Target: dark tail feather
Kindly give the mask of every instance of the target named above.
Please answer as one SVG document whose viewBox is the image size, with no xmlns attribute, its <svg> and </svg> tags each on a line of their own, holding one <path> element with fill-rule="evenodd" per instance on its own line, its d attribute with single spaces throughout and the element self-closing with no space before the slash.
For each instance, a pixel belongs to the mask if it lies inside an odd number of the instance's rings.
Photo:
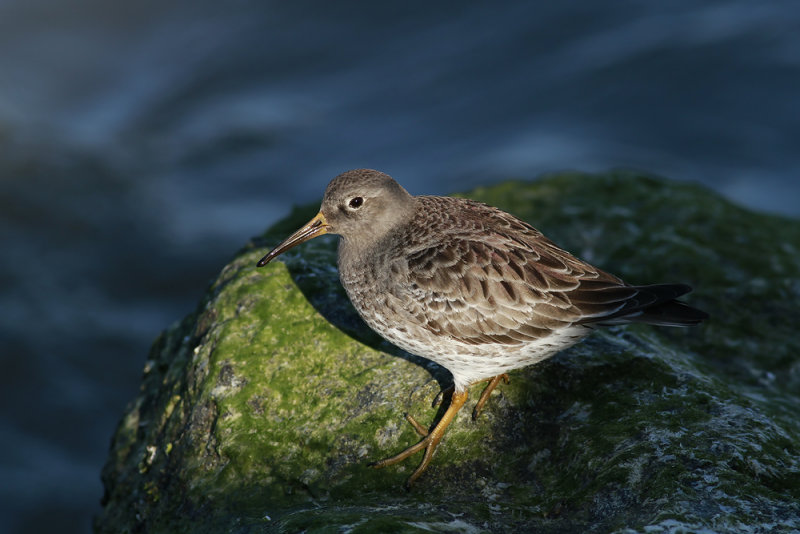
<svg viewBox="0 0 800 534">
<path fill-rule="evenodd" d="M 672 300 L 646 308 L 638 315 L 631 316 L 624 318 L 629 322 L 637 322 L 655 325 L 666 326 L 692 326 L 700 323 L 709 317 L 707 313 L 696 308 L 692 307 L 681 301 L 676 300 Z"/>
<path fill-rule="evenodd" d="M 706 313 L 683 302 L 675 299 L 691 291 L 691 287 L 683 284 L 658 284 L 645 286 L 632 286 L 638 293 L 631 298 L 621 310 L 605 317 L 598 317 L 591 322 L 600 325 L 607 325 L 624 324 L 633 322 L 664 326 L 695 326 L 710 316 Z"/>
</svg>

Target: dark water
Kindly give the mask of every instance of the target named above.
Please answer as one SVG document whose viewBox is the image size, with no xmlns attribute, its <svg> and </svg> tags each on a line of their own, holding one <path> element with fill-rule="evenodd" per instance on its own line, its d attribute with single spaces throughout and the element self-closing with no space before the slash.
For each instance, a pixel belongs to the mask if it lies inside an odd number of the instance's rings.
<svg viewBox="0 0 800 534">
<path fill-rule="evenodd" d="M 613 2 L 404 3 L 402 8 L 382 3 L 153 1 L 126 3 L 98 1 L 8 0 L 0 2 L 0 364 L 0 522 L 6 531 L 86 531 L 102 493 L 99 474 L 113 429 L 125 403 L 134 397 L 148 347 L 159 331 L 191 310 L 207 283 L 238 248 L 297 203 L 316 200 L 332 175 L 352 167 L 375 167 L 393 174 L 413 193 L 444 193 L 504 179 L 566 169 L 601 170 L 620 166 L 641 168 L 677 179 L 701 182 L 748 207 L 776 213 L 800 215 L 800 4 L 793 2 Z"/>
</svg>

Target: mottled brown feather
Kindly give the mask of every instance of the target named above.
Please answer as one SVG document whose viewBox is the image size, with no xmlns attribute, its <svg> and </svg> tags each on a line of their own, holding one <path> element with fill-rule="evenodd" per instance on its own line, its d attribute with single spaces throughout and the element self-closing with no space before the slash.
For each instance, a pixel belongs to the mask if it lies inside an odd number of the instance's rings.
<svg viewBox="0 0 800 534">
<path fill-rule="evenodd" d="M 624 307 L 624 302 L 638 292 L 613 276 L 589 265 L 556 246 L 531 226 L 503 212 L 473 201 L 443 197 L 418 197 L 419 204 L 415 218 L 395 235 L 395 239 L 414 244 L 412 252 L 403 247 L 386 247 L 386 250 L 406 250 L 405 256 L 390 259 L 392 281 L 385 287 L 402 301 L 419 303 L 421 308 L 416 316 L 428 331 L 470 344 L 497 343 L 515 345 L 549 336 L 554 331 L 596 316 L 612 315 Z"/>
</svg>

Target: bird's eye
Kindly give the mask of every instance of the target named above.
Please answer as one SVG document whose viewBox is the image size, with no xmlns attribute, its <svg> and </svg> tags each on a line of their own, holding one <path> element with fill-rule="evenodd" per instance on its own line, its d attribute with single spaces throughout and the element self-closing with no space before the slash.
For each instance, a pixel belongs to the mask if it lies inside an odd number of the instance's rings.
<svg viewBox="0 0 800 534">
<path fill-rule="evenodd" d="M 363 204 L 364 200 L 362 197 L 355 197 L 350 200 L 348 206 L 352 209 L 358 209 Z"/>
</svg>

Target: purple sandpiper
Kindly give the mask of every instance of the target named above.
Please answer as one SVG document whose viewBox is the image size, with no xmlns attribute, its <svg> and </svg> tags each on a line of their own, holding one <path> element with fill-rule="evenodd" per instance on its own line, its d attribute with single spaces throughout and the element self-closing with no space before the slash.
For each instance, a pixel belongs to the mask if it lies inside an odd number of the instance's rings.
<svg viewBox="0 0 800 534">
<path fill-rule="evenodd" d="M 449 406 L 430 431 L 409 415 L 405 415 L 423 439 L 398 454 L 373 464 L 376 468 L 395 464 L 424 449 L 423 459 L 407 481 L 407 487 L 425 472 L 447 427 L 468 398 L 468 385 L 488 381 L 472 413 L 476 417 L 493 389 L 515 369 L 535 364 L 576 343 L 599 326 L 638 323 L 674 326 L 697 325 L 709 315 L 676 299 L 692 289 L 682 284 L 631 285 L 561 249 L 532 226 L 499 209 L 467 199 L 435 196 L 412 196 L 391 177 L 375 170 L 357 169 L 336 176 L 327 186 L 318 215 L 257 262 L 260 267 L 294 246 L 325 233 L 339 234 L 338 264 L 340 280 L 357 312 L 372 329 L 400 348 L 433 361 L 447 369 L 453 377 Z"/>
</svg>

